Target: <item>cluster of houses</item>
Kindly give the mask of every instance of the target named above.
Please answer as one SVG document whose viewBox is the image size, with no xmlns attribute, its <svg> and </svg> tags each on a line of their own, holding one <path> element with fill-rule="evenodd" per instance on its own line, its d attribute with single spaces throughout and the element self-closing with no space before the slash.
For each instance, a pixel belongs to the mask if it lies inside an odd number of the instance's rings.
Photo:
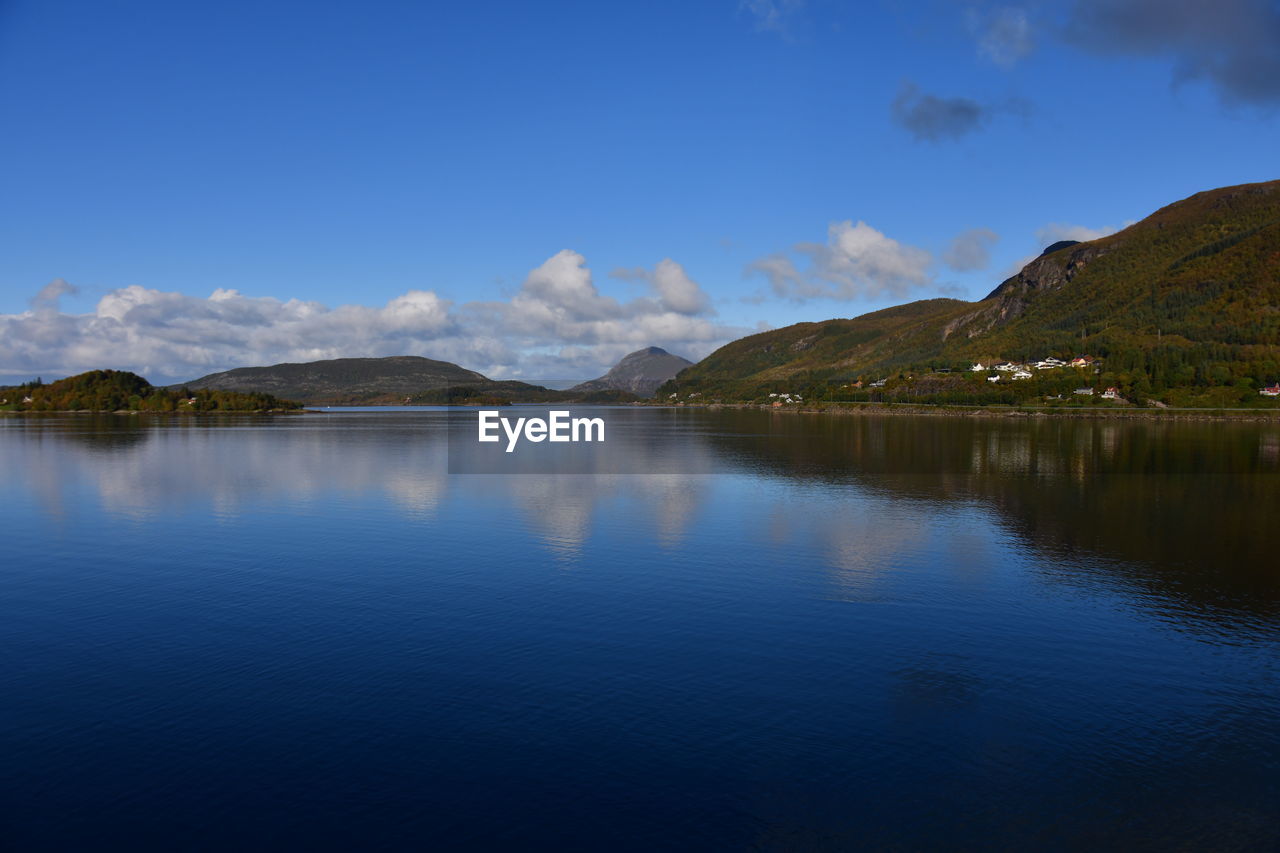
<svg viewBox="0 0 1280 853">
<path fill-rule="evenodd" d="M 1119 388 L 1113 386 L 1108 388 L 1100 395 L 1102 399 L 1114 401 L 1125 402 L 1122 396 Z M 1095 393 L 1095 389 L 1091 387 L 1086 386 L 1074 389 L 1073 395 L 1084 396 L 1093 396 Z M 1045 400 L 1063 400 L 1063 394 L 1056 395 L 1046 395 Z"/>
<path fill-rule="evenodd" d="M 1005 362 L 989 366 L 985 365 L 980 362 L 974 364 L 969 368 L 970 372 L 984 372 L 990 370 L 997 371 L 986 378 L 990 382 L 1000 382 L 1006 373 L 1011 380 L 1023 380 L 1032 378 L 1032 370 L 1045 370 L 1069 367 L 1080 368 L 1094 367 L 1099 361 L 1088 355 L 1082 355 L 1068 361 L 1051 356 L 1032 363 L 1021 363 Z"/>
<path fill-rule="evenodd" d="M 987 382 L 995 383 L 1007 378 L 1017 381 L 1033 378 L 1032 370 L 1047 370 L 1067 368 L 1085 369 L 1093 368 L 1100 373 L 1101 360 L 1088 355 L 1081 355 L 1069 360 L 1065 360 L 1050 356 L 1039 361 L 1023 363 L 1004 362 L 988 366 L 980 362 L 972 364 L 969 371 L 974 373 L 996 371 L 986 377 Z M 772 399 L 774 406 L 780 406 L 784 403 L 797 403 L 802 401 L 800 394 L 780 393 L 771 393 L 767 396 Z M 849 389 L 876 388 L 886 387 L 887 378 L 864 383 L 861 379 L 842 387 Z M 1119 387 L 1108 387 L 1100 395 L 1101 399 L 1124 402 Z M 1280 397 L 1280 382 L 1261 388 L 1259 394 L 1269 397 Z M 1094 387 L 1082 386 L 1072 391 L 1075 396 L 1092 396 L 1096 393 Z M 934 372 L 950 372 L 944 368 Z M 1060 395 L 1047 399 L 1062 399 Z"/>
<path fill-rule="evenodd" d="M 1119 389 L 1113 386 L 1104 390 L 1101 395 L 1102 399 L 1119 401 L 1123 399 Z M 1093 387 L 1082 387 L 1074 390 L 1074 395 L 1091 396 L 1095 393 Z"/>
</svg>

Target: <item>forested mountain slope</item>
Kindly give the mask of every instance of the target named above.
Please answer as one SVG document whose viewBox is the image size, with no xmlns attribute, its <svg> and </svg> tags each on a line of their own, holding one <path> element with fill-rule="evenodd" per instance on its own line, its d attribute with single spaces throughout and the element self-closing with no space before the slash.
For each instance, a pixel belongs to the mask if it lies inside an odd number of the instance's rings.
<svg viewBox="0 0 1280 853">
<path fill-rule="evenodd" d="M 1087 242 L 1055 244 L 979 302 L 929 299 L 853 318 L 799 324 L 734 341 L 679 375 L 663 392 L 749 398 L 770 389 L 833 388 L 891 377 L 900 384 L 935 370 L 961 372 L 972 363 L 1022 362 L 1087 354 L 1099 361 L 1090 383 L 1113 383 L 1131 398 L 1167 397 L 1179 403 L 1211 389 L 1228 389 L 1209 402 L 1223 404 L 1280 379 L 1280 180 L 1206 191 L 1170 205 L 1114 235 Z M 1046 389 L 1041 382 L 1028 382 L 1015 392 L 1003 387 L 962 389 L 959 375 L 939 387 L 1005 399 L 1033 396 Z"/>
</svg>

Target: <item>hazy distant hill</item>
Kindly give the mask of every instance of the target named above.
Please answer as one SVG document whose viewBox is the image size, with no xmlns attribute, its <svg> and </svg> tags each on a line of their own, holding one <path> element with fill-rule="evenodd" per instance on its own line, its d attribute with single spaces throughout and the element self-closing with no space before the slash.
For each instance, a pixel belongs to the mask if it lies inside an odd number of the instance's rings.
<svg viewBox="0 0 1280 853">
<path fill-rule="evenodd" d="M 381 358 L 350 358 L 301 363 L 287 363 L 264 367 L 246 367 L 213 374 L 174 387 L 262 392 L 311 404 L 400 403 L 452 402 L 464 398 L 487 395 L 520 400 L 557 400 L 565 397 L 563 393 L 516 381 L 496 381 L 452 363 L 415 356 L 394 356 Z"/>
<path fill-rule="evenodd" d="M 1102 359 L 1098 374 L 1089 374 L 1090 384 L 1118 387 L 1132 398 L 1156 397 L 1183 400 L 1211 389 L 1228 389 L 1214 397 L 1220 405 L 1255 397 L 1257 387 L 1280 380 L 1280 181 L 1208 190 L 1166 207 L 1118 233 L 1094 241 L 1056 243 L 981 301 L 924 300 L 853 318 L 798 324 L 733 341 L 682 373 L 668 390 L 742 399 L 760 392 L 911 376 L 934 370 L 961 372 L 972 362 L 1026 361 L 1086 354 Z M 1053 373 L 1045 372 L 1012 389 L 996 382 L 988 389 L 964 387 L 960 376 L 935 383 L 936 388 L 997 393 L 1010 400 L 1039 394 Z"/>
<path fill-rule="evenodd" d="M 656 389 L 692 363 L 688 360 L 670 353 L 656 346 L 652 346 L 633 352 L 623 358 L 603 376 L 574 386 L 571 392 L 597 392 L 610 390 L 623 391 L 642 397 L 652 396 Z"/>
</svg>

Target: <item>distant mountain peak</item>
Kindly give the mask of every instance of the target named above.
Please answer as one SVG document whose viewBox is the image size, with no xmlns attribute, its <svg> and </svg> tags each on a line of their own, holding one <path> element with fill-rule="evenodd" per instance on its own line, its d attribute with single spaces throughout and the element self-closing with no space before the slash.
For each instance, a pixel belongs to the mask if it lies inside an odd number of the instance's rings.
<svg viewBox="0 0 1280 853">
<path fill-rule="evenodd" d="M 1062 249 L 1077 245 L 1082 241 L 1075 240 L 1061 240 L 1051 244 L 1042 251 L 1041 256 L 1050 254 Z"/>
<path fill-rule="evenodd" d="M 570 390 L 576 392 L 589 392 L 607 390 L 620 390 L 647 397 L 652 395 L 659 387 L 693 362 L 670 353 L 661 347 L 650 346 L 626 355 L 603 376 L 577 385 Z"/>
</svg>

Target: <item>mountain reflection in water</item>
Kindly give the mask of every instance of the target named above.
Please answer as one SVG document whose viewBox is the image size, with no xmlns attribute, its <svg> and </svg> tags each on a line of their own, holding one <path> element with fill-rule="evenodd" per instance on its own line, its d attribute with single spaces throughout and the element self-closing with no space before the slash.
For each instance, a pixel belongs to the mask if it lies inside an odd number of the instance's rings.
<svg viewBox="0 0 1280 853">
<path fill-rule="evenodd" d="M 11 665 L 0 671 L 0 741 L 10 785 L 5 842 L 23 848 L 275 846 L 476 849 L 892 849 L 1267 848 L 1280 840 L 1280 575 L 1273 530 L 1280 494 L 1280 426 L 1250 423 L 799 415 L 750 410 L 604 408 L 609 439 L 561 466 L 549 445 L 525 447 L 511 474 L 456 473 L 506 463 L 471 448 L 472 413 L 428 410 L 182 418 L 110 416 L 0 417 L 0 514 L 7 552 L 0 643 Z"/>
<path fill-rule="evenodd" d="M 333 493 L 355 496 L 379 492 L 408 515 L 428 517 L 450 492 L 510 501 L 518 506 L 545 545 L 566 556 L 579 550 L 599 505 L 626 497 L 641 507 L 635 519 L 659 547 L 677 547 L 709 497 L 707 474 L 778 478 L 799 487 L 850 490 L 850 516 L 791 517 L 788 501 L 768 509 L 768 527 L 777 541 L 785 531 L 828 542 L 833 568 L 856 573 L 879 553 L 905 547 L 938 509 L 977 509 L 1022 545 L 1054 556 L 1053 566 L 1093 573 L 1146 593 L 1162 595 L 1176 608 L 1225 616 L 1274 618 L 1280 610 L 1280 574 L 1272 528 L 1280 496 L 1280 426 L 1250 423 L 907 417 L 832 417 L 740 410 L 622 410 L 647 421 L 644 428 L 607 443 L 611 474 L 538 474 L 503 477 L 448 475 L 446 435 L 458 414 L 438 411 L 314 415 L 283 419 L 240 417 L 165 420 L 115 416 L 11 420 L 5 425 L 24 439 L 22 454 L 0 456 L 8 481 L 26 483 L 49 513 L 58 513 L 71 489 L 94 488 L 106 512 L 141 516 L 174 505 L 211 503 L 218 514 L 234 515 L 245 501 L 276 500 L 299 504 Z M 871 514 L 860 511 L 866 501 L 888 503 Z M 960 551 L 973 554 L 981 538 L 961 532 L 972 541 Z M 1073 554 L 1101 558 L 1073 565 Z"/>
</svg>

